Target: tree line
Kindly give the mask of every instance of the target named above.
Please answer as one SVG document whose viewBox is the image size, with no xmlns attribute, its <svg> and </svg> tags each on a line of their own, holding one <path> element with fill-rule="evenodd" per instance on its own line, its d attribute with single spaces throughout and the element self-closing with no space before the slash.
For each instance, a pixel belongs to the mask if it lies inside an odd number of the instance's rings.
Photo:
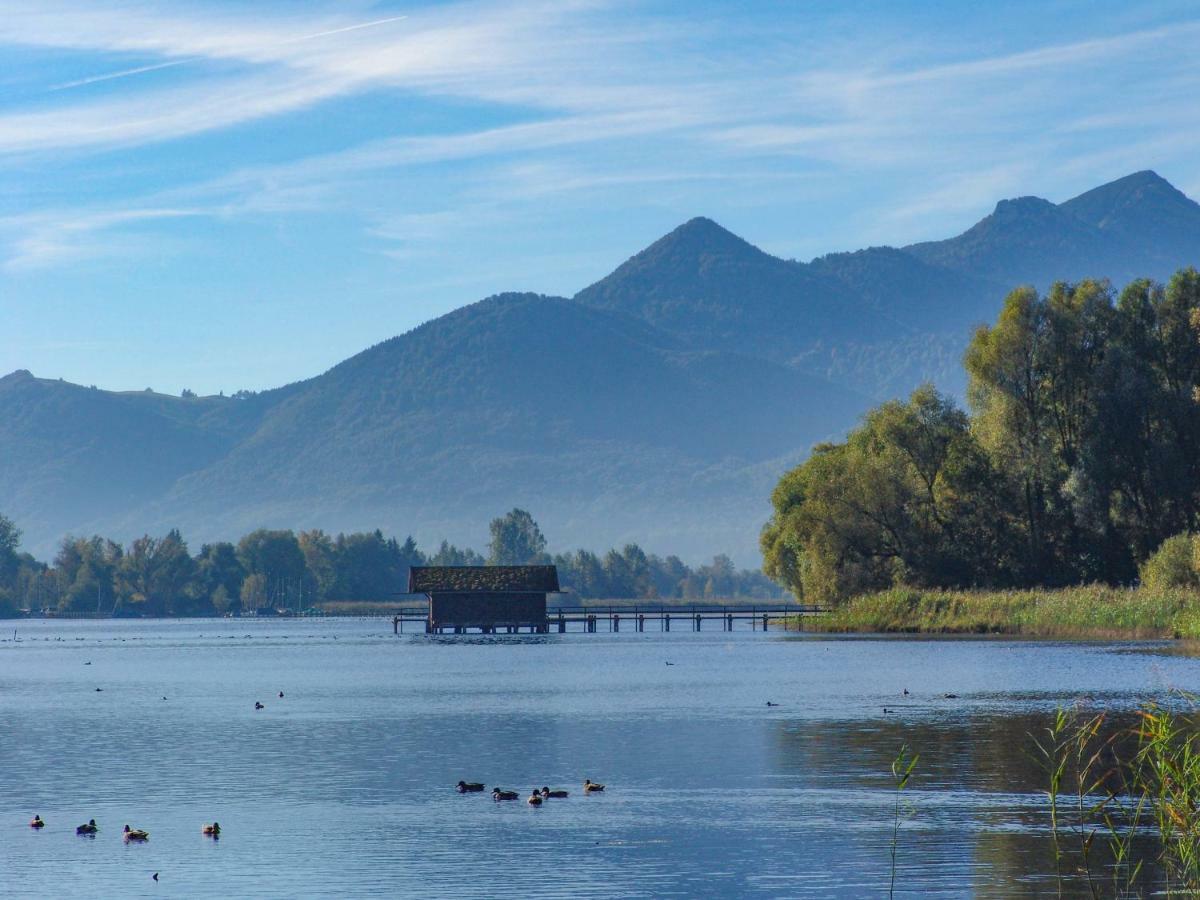
<svg viewBox="0 0 1200 900">
<path fill-rule="evenodd" d="M 648 555 L 634 543 L 599 556 L 585 550 L 551 556 L 540 528 L 527 511 L 515 509 L 491 522 L 487 555 L 443 541 L 436 551 L 424 553 L 410 536 L 401 542 L 378 531 L 331 535 L 319 530 L 302 531 L 258 529 L 236 542 L 206 543 L 194 557 L 178 529 L 159 537 L 143 536 L 125 545 L 101 536 L 65 536 L 52 563 L 46 564 L 19 550 L 20 532 L 13 522 L 0 514 L 0 615 L 17 615 L 20 609 L 144 616 L 219 615 L 266 608 L 299 610 L 329 601 L 399 601 L 397 594 L 406 590 L 410 567 L 422 565 L 557 564 L 562 587 L 582 598 L 703 598 L 741 596 L 778 597 L 782 590 L 759 572 L 737 570 L 727 556 L 717 556 L 711 564 L 692 568 L 675 556 Z"/>
<path fill-rule="evenodd" d="M 1139 567 L 1167 537 L 1197 530 L 1200 504 L 1200 273 L 1186 268 L 1164 285 L 1140 279 L 1117 294 L 1105 280 L 1055 284 L 1044 296 L 1028 286 L 1010 292 L 995 323 L 976 330 L 963 359 L 968 378 L 968 413 L 926 384 L 905 401 L 887 402 L 869 412 L 844 442 L 818 445 L 808 460 L 782 477 L 773 494 L 774 511 L 761 536 L 766 572 L 806 598 L 827 602 L 900 584 L 944 588 L 1054 586 L 1095 582 L 1124 585 L 1138 580 Z"/>
</svg>

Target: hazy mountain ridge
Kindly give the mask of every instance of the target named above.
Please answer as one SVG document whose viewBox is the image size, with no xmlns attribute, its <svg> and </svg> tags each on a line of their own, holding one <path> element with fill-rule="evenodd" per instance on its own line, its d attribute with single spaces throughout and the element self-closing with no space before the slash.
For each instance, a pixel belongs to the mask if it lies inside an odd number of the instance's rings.
<svg viewBox="0 0 1200 900">
<path fill-rule="evenodd" d="M 179 525 L 193 541 L 227 537 L 256 526 L 390 529 L 415 535 L 427 545 L 443 537 L 478 544 L 489 517 L 515 504 L 533 509 L 556 545 L 607 545 L 634 538 L 651 548 L 699 556 L 729 550 L 749 564 L 773 479 L 815 441 L 837 436 L 878 398 L 906 393 L 924 377 L 961 391 L 960 355 L 972 325 L 992 318 L 1006 292 L 1017 284 L 1088 275 L 1167 277 L 1176 267 L 1200 261 L 1200 207 L 1153 173 L 1137 173 L 1058 205 L 1034 197 L 1000 202 L 990 216 L 950 240 L 832 254 L 804 263 L 774 258 L 705 218 L 691 219 L 571 299 L 502 293 L 464 307 L 369 348 L 316 377 L 244 399 L 167 397 L 146 393 L 111 393 L 13 372 L 0 382 L 0 508 L 26 528 L 28 545 L 44 553 L 67 531 L 100 530 L 122 538 Z"/>
<path fill-rule="evenodd" d="M 1140 277 L 1166 278 L 1179 266 L 1195 263 L 1200 257 L 1200 206 L 1155 173 L 1146 170 L 1111 182 L 1057 205 L 1033 196 L 1000 201 L 993 213 L 956 238 L 907 246 L 903 250 L 937 266 L 967 272 L 1006 284 L 1031 283 L 1043 288 L 1056 280 L 1077 280 L 1084 277 L 1107 277 L 1119 285 Z"/>
</svg>

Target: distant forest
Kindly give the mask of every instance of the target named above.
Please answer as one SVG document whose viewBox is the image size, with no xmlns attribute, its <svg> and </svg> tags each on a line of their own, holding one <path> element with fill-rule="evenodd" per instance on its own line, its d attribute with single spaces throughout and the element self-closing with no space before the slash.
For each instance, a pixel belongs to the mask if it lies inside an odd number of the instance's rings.
<svg viewBox="0 0 1200 900">
<path fill-rule="evenodd" d="M 1130 283 L 1117 297 L 1108 282 L 1057 283 L 1043 296 L 1030 287 L 1011 292 L 995 324 L 977 329 L 965 354 L 970 414 L 926 384 L 904 401 L 887 402 L 869 412 L 844 443 L 819 445 L 807 461 L 782 477 L 773 495 L 774 514 L 761 536 L 766 571 L 806 598 L 827 602 L 898 585 L 947 588 L 1059 586 L 1093 582 L 1124 584 L 1147 579 L 1147 560 L 1165 542 L 1177 552 L 1193 545 L 1167 539 L 1200 529 L 1200 273 L 1186 268 L 1164 285 L 1145 280 Z M 1200 559 L 1177 582 L 1199 584 Z"/>
<path fill-rule="evenodd" d="M 51 565 L 19 551 L 20 531 L 13 522 L 0 514 L 0 616 L 15 616 L 23 609 L 139 616 L 190 616 L 217 615 L 266 608 L 304 609 L 328 601 L 401 601 L 397 594 L 406 590 L 411 565 L 555 564 L 564 590 L 583 598 L 670 598 L 693 599 L 736 597 L 778 598 L 783 589 L 757 571 L 736 570 L 728 556 L 718 555 L 711 564 L 692 569 L 675 556 L 647 555 L 636 543 L 599 555 L 584 550 L 551 556 L 540 528 L 528 512 L 516 509 L 492 521 L 488 556 L 443 542 L 433 554 L 421 551 L 410 536 L 403 543 L 376 531 L 331 536 L 322 531 L 255 530 L 236 542 L 205 543 L 194 557 L 177 529 L 161 537 L 144 536 L 124 545 L 100 536 L 64 538 Z"/>
</svg>

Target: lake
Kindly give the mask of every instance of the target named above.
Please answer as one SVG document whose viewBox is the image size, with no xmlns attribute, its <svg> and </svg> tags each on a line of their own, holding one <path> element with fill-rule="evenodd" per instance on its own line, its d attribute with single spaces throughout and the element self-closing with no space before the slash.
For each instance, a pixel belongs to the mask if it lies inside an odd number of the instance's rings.
<svg viewBox="0 0 1200 900">
<path fill-rule="evenodd" d="M 887 895 L 895 798 L 888 766 L 905 743 L 921 754 L 914 782 L 903 794 L 896 867 L 897 894 L 1008 897 L 1057 892 L 1041 778 L 1028 734 L 1044 727 L 1058 705 L 1080 703 L 1124 710 L 1178 690 L 1200 690 L 1200 662 L 1161 643 L 1088 643 L 835 637 L 746 631 L 480 637 L 393 636 L 390 620 L 324 620 L 24 621 L 0 623 L 0 876 L 6 893 L 46 897 L 88 891 L 92 896 L 739 897 Z M 519 803 L 454 792 L 460 778 L 521 791 Z M 569 789 L 572 797 L 532 809 L 523 797 L 542 784 Z M 126 846 L 119 835 L 124 823 L 150 831 L 148 843 Z M 74 826 L 93 817 L 102 828 L 94 838 L 75 836 Z M 217 819 L 224 828 L 219 842 L 201 836 L 201 824 Z M 604 795 L 583 796 L 584 778 L 608 784 Z M 49 824 L 39 833 L 26 825 L 35 812 Z"/>
</svg>

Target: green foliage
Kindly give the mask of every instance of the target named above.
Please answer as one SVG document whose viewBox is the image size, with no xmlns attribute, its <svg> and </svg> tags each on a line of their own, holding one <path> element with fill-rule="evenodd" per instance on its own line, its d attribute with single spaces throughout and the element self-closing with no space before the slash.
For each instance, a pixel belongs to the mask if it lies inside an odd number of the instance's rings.
<svg viewBox="0 0 1200 900">
<path fill-rule="evenodd" d="M 922 585 L 953 585 L 985 577 L 1003 581 L 1010 568 L 1011 547 L 1010 522 L 996 514 L 1002 488 L 972 434 L 966 416 L 928 384 L 915 391 L 907 403 L 889 402 L 870 412 L 843 444 L 817 446 L 809 460 L 784 476 L 772 497 L 776 512 L 761 535 L 765 571 L 803 597 L 824 602 L 905 581 Z"/>
<path fill-rule="evenodd" d="M 380 530 L 368 533 L 339 534 L 333 544 L 334 581 L 323 598 L 340 601 L 387 600 L 406 589 L 410 566 L 423 564 L 425 559 L 410 536 L 402 545 L 393 538 L 385 538 Z"/>
<path fill-rule="evenodd" d="M 427 564 L 431 566 L 472 566 L 483 565 L 487 562 L 482 556 L 470 548 L 461 549 L 443 539 L 440 545 L 438 551 L 428 558 Z"/>
<path fill-rule="evenodd" d="M 1029 287 L 1011 292 L 995 324 L 978 328 L 964 358 L 972 413 L 969 418 L 926 386 L 904 403 L 889 402 L 870 412 L 843 444 L 819 446 L 808 461 L 783 477 L 772 496 L 775 510 L 761 537 L 766 571 L 800 594 L 824 602 L 904 583 L 920 587 L 997 587 L 1133 581 L 1139 563 L 1169 535 L 1195 528 L 1200 517 L 1200 409 L 1193 395 L 1200 384 L 1200 274 L 1189 268 L 1177 273 L 1165 287 L 1144 280 L 1130 284 L 1116 301 L 1107 282 L 1056 283 L 1044 297 Z"/>
<path fill-rule="evenodd" d="M 553 561 L 557 567 L 561 586 L 583 598 L 631 599 L 636 598 L 657 598 L 667 600 L 710 600 L 726 598 L 748 598 L 777 599 L 783 596 L 782 589 L 759 571 L 737 570 L 728 556 L 719 555 L 709 564 L 692 569 L 675 556 L 662 557 L 645 553 L 637 544 L 628 544 L 622 550 L 612 549 L 602 558 L 586 550 L 554 556 Z"/>
<path fill-rule="evenodd" d="M 504 516 L 492 520 L 490 527 L 490 537 L 488 563 L 494 565 L 517 565 L 532 564 L 540 562 L 545 551 L 546 541 L 539 528 L 528 511 L 515 508 Z"/>
<path fill-rule="evenodd" d="M 196 587 L 196 563 L 189 554 L 185 543 L 177 530 L 173 530 L 161 539 L 144 536 L 133 541 L 120 560 L 115 572 L 115 585 L 119 603 L 126 607 L 123 611 L 135 614 L 159 616 L 166 615 L 212 613 L 212 607 L 207 596 L 198 597 Z"/>
<path fill-rule="evenodd" d="M 1195 535 L 1186 533 L 1173 536 L 1164 541 L 1155 553 L 1146 560 L 1139 569 L 1140 582 L 1146 587 L 1155 590 L 1175 588 L 1200 588 L 1200 571 L 1196 568 L 1200 559 L 1200 539 Z"/>
<path fill-rule="evenodd" d="M 1133 727 L 1111 727 L 1104 713 L 1087 716 L 1060 708 L 1043 738 L 1033 740 L 1047 777 L 1047 794 L 1060 893 L 1064 885 L 1064 862 L 1072 860 L 1075 875 L 1083 877 L 1092 896 L 1101 896 L 1101 880 L 1107 873 L 1113 897 L 1145 896 L 1151 893 L 1190 896 L 1200 892 L 1200 744 L 1194 712 L 1180 713 L 1153 703 L 1139 710 Z M 1098 838 L 1106 839 L 1112 861 L 1099 867 L 1092 860 Z M 1146 862 L 1156 862 L 1163 883 L 1146 884 Z"/>
<path fill-rule="evenodd" d="M 400 602 L 412 566 L 477 566 L 486 564 L 480 553 L 442 541 L 438 551 L 427 558 L 410 535 L 402 542 L 377 530 L 331 536 L 322 531 L 255 530 L 235 544 L 220 541 L 204 545 L 193 559 L 178 529 L 159 537 L 145 535 L 124 546 L 100 537 L 64 537 L 52 567 L 15 551 L 18 531 L 0 516 L 0 533 L 9 535 L 14 575 L 0 583 L 0 617 L 55 607 L 66 613 L 161 616 L 231 614 L 268 608 L 296 610 L 324 602 L 342 607 Z M 528 512 L 516 510 L 497 521 L 501 538 L 513 553 L 532 555 L 525 561 L 558 565 L 561 588 L 583 598 L 633 598 L 702 599 L 730 597 L 779 598 L 782 590 L 758 571 L 736 570 L 728 556 L 716 556 L 711 564 L 692 569 L 675 556 L 648 555 L 635 543 L 608 552 L 603 558 L 584 550 L 551 557 L 544 552 L 545 538 Z"/>
<path fill-rule="evenodd" d="M 911 632 L 973 634 L 1002 634 L 1044 637 L 1108 638 L 1200 638 L 1200 594 L 1190 590 L 1120 589 L 1101 584 L 1048 590 L 964 591 L 923 590 L 901 587 L 854 597 L 836 607 L 827 615 L 804 621 L 805 628 L 837 632 Z"/>
<path fill-rule="evenodd" d="M 198 595 L 208 598 L 215 611 L 222 613 L 240 610 L 240 591 L 246 572 L 238 558 L 234 545 L 226 541 L 203 545 L 197 560 Z"/>
<path fill-rule="evenodd" d="M 54 561 L 59 589 L 59 608 L 64 611 L 83 612 L 109 612 L 116 608 L 116 593 L 115 576 L 124 552 L 120 545 L 103 537 L 79 538 L 66 536 Z"/>
</svg>

